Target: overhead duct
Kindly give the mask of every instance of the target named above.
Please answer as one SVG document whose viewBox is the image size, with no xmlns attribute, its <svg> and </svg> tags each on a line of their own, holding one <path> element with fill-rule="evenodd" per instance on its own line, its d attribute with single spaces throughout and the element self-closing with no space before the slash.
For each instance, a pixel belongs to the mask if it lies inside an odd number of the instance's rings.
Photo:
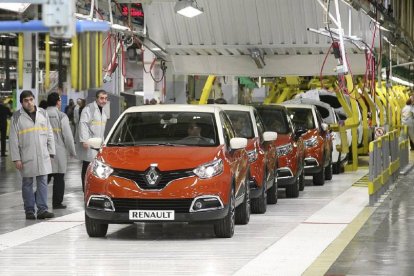
<svg viewBox="0 0 414 276">
<path fill-rule="evenodd" d="M 264 67 L 266 64 L 264 60 L 264 55 L 261 49 L 257 48 L 252 48 L 254 49 L 249 49 L 251 58 L 254 60 L 258 68 L 260 69 L 264 68 Z"/>
</svg>

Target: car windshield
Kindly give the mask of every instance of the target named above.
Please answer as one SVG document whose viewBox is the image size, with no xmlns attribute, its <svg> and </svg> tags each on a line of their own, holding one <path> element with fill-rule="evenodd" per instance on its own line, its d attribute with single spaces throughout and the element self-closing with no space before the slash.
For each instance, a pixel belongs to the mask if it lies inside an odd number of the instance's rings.
<svg viewBox="0 0 414 276">
<path fill-rule="evenodd" d="M 116 127 L 108 141 L 107 146 L 133 146 L 146 145 L 150 146 L 155 145 L 178 146 L 215 146 L 219 145 L 217 130 L 213 113 L 179 112 L 136 112 L 134 113 L 126 113 Z"/>
<path fill-rule="evenodd" d="M 285 134 L 289 133 L 289 125 L 287 120 L 286 115 L 282 110 L 274 109 L 258 109 L 258 111 L 262 119 L 265 126 L 266 131 L 274 131 L 280 134 Z"/>
<path fill-rule="evenodd" d="M 310 129 L 314 129 L 315 127 L 314 120 L 312 112 L 312 109 L 306 108 L 294 108 L 288 107 L 289 114 L 293 124 L 294 124 L 296 130 L 300 128 L 309 130 Z"/>
<path fill-rule="evenodd" d="M 255 136 L 253 130 L 252 123 L 249 111 L 239 111 L 227 110 L 225 111 L 229 118 L 232 124 L 237 136 L 240 137 L 250 139 L 254 137 Z"/>
</svg>

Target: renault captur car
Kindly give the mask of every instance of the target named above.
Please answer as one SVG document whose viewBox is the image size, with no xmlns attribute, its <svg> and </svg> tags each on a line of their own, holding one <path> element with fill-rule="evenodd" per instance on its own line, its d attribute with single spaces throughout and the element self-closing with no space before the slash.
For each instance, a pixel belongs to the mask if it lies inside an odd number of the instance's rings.
<svg viewBox="0 0 414 276">
<path fill-rule="evenodd" d="M 100 149 L 95 160 L 89 165 L 85 179 L 85 218 L 87 234 L 92 237 L 102 237 L 106 235 L 109 224 L 145 222 L 206 222 L 214 225 L 215 236 L 228 238 L 233 236 L 235 223 L 248 224 L 250 216 L 250 191 L 248 181 L 248 158 L 245 148 L 248 141 L 244 138 L 237 138 L 230 121 L 225 112 L 216 106 L 164 105 L 131 107 L 123 113 L 112 128 Z M 96 149 L 101 140 L 88 142 Z"/>
<path fill-rule="evenodd" d="M 303 129 L 307 131 L 302 136 L 305 148 L 305 155 L 304 159 L 305 167 L 305 175 L 313 175 L 313 185 L 324 185 L 325 180 L 332 180 L 332 139 L 327 124 L 323 122 L 322 118 L 318 111 L 314 105 L 297 104 L 285 102 L 282 104 L 287 107 L 292 121 L 296 129 Z"/>
<path fill-rule="evenodd" d="M 256 109 L 251 106 L 223 104 L 219 106 L 226 112 L 230 119 L 236 132 L 236 135 L 247 139 L 247 146 L 246 148 L 250 165 L 249 176 L 251 192 L 251 209 L 253 213 L 258 213 L 262 214 L 266 212 L 267 204 L 276 204 L 278 199 L 277 189 L 278 190 L 276 173 L 277 169 L 277 160 L 276 149 L 274 143 L 277 137 L 277 132 L 265 131 L 263 123 Z"/>
<path fill-rule="evenodd" d="M 278 182 L 278 187 L 286 188 L 286 197 L 291 198 L 295 198 L 299 196 L 299 191 L 304 190 L 304 147 L 303 140 L 301 136 L 307 130 L 301 130 L 295 131 L 294 127 L 288 114 L 286 107 L 279 105 L 258 105 L 256 108 L 260 114 L 265 126 L 266 130 L 275 131 L 279 134 L 275 143 L 277 148 L 278 164 L 277 174 Z"/>
</svg>

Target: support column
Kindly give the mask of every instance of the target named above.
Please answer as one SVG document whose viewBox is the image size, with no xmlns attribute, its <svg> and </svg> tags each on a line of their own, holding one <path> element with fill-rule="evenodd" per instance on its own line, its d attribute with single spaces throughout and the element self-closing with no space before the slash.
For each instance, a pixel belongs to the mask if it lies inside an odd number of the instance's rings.
<svg viewBox="0 0 414 276">
<path fill-rule="evenodd" d="M 23 78 L 23 88 L 17 90 L 17 97 L 16 101 L 18 110 L 21 106 L 19 99 L 22 90 L 31 90 L 35 96 L 35 101 L 37 106 L 39 93 L 38 92 L 39 87 L 38 82 L 39 75 L 38 70 L 39 66 L 38 65 L 39 56 L 38 45 L 38 35 L 30 33 L 23 33 L 24 40 L 23 53 L 23 75 L 21 76 L 18 75 L 17 78 Z"/>
<path fill-rule="evenodd" d="M 165 74 L 166 80 L 166 94 L 165 103 L 176 104 L 187 104 L 187 80 L 188 80 L 187 76 L 174 74 L 173 67 L 172 63 L 166 63 L 167 69 Z"/>
</svg>

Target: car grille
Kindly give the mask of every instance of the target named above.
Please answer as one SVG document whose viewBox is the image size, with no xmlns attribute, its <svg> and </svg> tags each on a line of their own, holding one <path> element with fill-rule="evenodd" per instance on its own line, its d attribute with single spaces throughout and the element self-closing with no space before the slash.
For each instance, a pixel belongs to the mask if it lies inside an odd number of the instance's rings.
<svg viewBox="0 0 414 276">
<path fill-rule="evenodd" d="M 195 175 L 191 169 L 182 170 L 168 171 L 158 171 L 159 176 L 160 178 L 156 185 L 149 185 L 147 181 L 146 176 L 147 171 L 138 171 L 119 169 L 114 169 L 113 176 L 117 176 L 132 180 L 142 189 L 155 189 L 157 190 L 162 189 L 170 182 L 177 179 L 193 176 Z"/>
<path fill-rule="evenodd" d="M 129 212 L 129 210 L 173 210 L 177 213 L 189 213 L 190 207 L 193 199 L 135 199 L 117 198 L 112 199 L 114 206 L 116 212 Z"/>
</svg>

